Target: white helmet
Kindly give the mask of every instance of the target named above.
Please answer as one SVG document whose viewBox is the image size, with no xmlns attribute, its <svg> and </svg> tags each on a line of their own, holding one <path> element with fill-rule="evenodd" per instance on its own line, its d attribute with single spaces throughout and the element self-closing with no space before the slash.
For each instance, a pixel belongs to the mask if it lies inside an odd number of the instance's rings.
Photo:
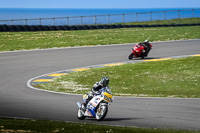
<svg viewBox="0 0 200 133">
<path fill-rule="evenodd" d="M 145 43 L 149 43 L 149 40 L 145 40 Z"/>
</svg>

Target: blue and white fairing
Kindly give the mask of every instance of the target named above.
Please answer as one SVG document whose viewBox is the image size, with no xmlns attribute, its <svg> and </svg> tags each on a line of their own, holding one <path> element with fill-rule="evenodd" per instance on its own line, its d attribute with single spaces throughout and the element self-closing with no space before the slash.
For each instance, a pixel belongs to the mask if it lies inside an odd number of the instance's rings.
<svg viewBox="0 0 200 133">
<path fill-rule="evenodd" d="M 105 103 L 109 103 L 112 102 L 113 98 L 112 100 L 112 95 L 111 91 L 109 87 L 105 87 L 100 90 L 100 94 L 95 94 L 93 98 L 89 101 L 86 107 L 86 112 L 85 110 L 84 116 L 95 117 L 96 113 L 95 111 L 97 107 L 100 103 L 102 101 L 107 102 Z M 85 94 L 83 97 L 83 102 L 86 102 L 86 99 L 88 99 L 88 94 Z"/>
<path fill-rule="evenodd" d="M 84 115 L 86 116 L 90 116 L 95 117 L 95 110 L 97 106 L 103 98 L 100 98 L 101 95 L 99 95 L 97 99 L 97 97 L 93 97 L 87 105 L 87 107 L 86 111 Z"/>
</svg>

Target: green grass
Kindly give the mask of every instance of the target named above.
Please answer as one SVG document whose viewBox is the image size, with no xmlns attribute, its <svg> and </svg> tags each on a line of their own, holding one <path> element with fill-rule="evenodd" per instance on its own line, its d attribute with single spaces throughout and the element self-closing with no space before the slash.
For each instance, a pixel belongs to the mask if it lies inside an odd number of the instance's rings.
<svg viewBox="0 0 200 133">
<path fill-rule="evenodd" d="M 84 93 L 88 92 L 95 82 L 100 80 L 101 77 L 105 75 L 110 78 L 110 86 L 114 95 L 148 96 L 171 97 L 187 97 L 200 98 L 200 90 L 199 86 L 200 78 L 200 57 L 191 57 L 189 58 L 177 59 L 173 60 L 156 62 L 150 62 L 133 64 L 129 64 L 121 66 L 101 68 L 92 69 L 85 71 L 70 74 L 57 79 L 49 84 L 42 84 L 38 87 L 49 89 L 55 91 L 78 93 L 84 94 Z M 189 27 L 170 27 L 148 28 L 139 28 L 100 30 L 69 31 L 22 32 L 0 32 L 0 51 L 8 51 L 30 49 L 41 49 L 57 47 L 71 47 L 78 46 L 99 45 L 103 45 L 125 43 L 141 42 L 150 37 L 150 41 L 157 41 L 180 40 L 193 39 L 200 38 L 200 26 L 193 26 Z M 147 133 L 145 132 L 161 133 L 183 133 L 200 132 L 198 131 L 193 131 L 166 129 L 148 129 L 129 127 L 121 127 L 80 123 L 74 123 L 50 121 L 35 120 L 0 119 L 0 132 L 60 132 L 58 133 L 66 132 L 83 132 L 94 133 L 109 132 L 113 133 L 130 132 Z M 184 22 L 179 20 L 167 21 L 161 21 L 138 23 L 126 23 L 129 24 L 160 24 L 199 23 L 199 19 L 185 19 Z M 86 90 L 77 90 L 80 88 L 86 88 Z"/>
<path fill-rule="evenodd" d="M 154 128 L 150 129 L 131 127 L 126 127 L 112 126 L 100 125 L 81 123 L 76 123 L 62 122 L 54 121 L 36 120 L 32 120 L 12 119 L 1 119 L 0 117 L 0 132 L 5 133 L 120 133 L 124 132 L 129 133 L 129 132 L 134 133 L 134 132 L 141 133 L 186 133 L 199 133 L 200 131 L 185 130 L 165 129 L 156 129 Z"/>
<path fill-rule="evenodd" d="M 139 22 L 135 22 L 125 23 L 127 25 L 149 25 L 164 24 L 187 24 L 196 23 L 200 23 L 200 18 L 186 18 L 182 19 L 178 19 L 164 20 L 151 21 Z M 123 24 L 123 23 L 119 23 L 122 24 Z"/>
<path fill-rule="evenodd" d="M 99 68 L 95 68 L 88 70 L 80 72 L 76 72 L 68 74 L 56 79 L 50 83 L 40 84 L 36 86 L 42 89 L 44 89 L 62 92 L 79 93 L 83 94 L 88 92 L 92 87 L 95 82 L 100 80 L 104 76 L 108 76 L 110 79 L 110 83 L 109 85 L 112 91 L 113 95 L 137 96 L 141 97 L 145 96 L 146 97 L 170 97 L 193 98 L 200 98 L 200 57 L 188 57 L 186 58 L 172 59 L 164 61 L 152 62 L 145 62 L 133 64 L 127 64 L 120 66 Z"/>
<path fill-rule="evenodd" d="M 33 32 L 0 32 L 0 51 L 5 51 L 22 50 L 27 49 L 25 50 L 36 49 L 42 49 L 58 47 L 70 47 L 79 46 L 102 45 L 115 44 L 132 43 L 143 42 L 145 39 L 150 38 L 150 41 L 159 41 L 178 40 L 195 39 L 200 38 L 200 26 L 190 26 L 186 27 L 168 27 L 146 28 L 132 28 L 112 29 L 90 30 L 67 31 L 55 31 Z"/>
</svg>

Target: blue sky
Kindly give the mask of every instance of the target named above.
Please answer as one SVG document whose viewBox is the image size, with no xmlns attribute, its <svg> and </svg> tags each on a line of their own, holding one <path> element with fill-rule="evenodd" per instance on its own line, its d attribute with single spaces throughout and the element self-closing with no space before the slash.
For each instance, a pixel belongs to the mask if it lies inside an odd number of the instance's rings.
<svg viewBox="0 0 200 133">
<path fill-rule="evenodd" d="M 200 0 L 0 0 L 0 8 L 200 8 Z"/>
</svg>

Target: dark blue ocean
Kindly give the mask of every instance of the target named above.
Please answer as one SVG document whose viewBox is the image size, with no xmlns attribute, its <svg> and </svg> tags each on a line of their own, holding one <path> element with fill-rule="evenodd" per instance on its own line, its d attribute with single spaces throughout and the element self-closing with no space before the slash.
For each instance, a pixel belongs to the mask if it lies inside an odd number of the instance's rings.
<svg viewBox="0 0 200 133">
<path fill-rule="evenodd" d="M 143 21 L 161 20 L 170 19 L 181 18 L 196 17 L 200 17 L 200 10 L 192 10 L 188 8 L 169 8 L 165 9 L 157 8 L 150 9 L 152 8 L 146 9 L 34 9 L 18 8 L 20 9 L 12 8 L 0 8 L 0 20 L 0 24 L 5 24 L 12 25 L 10 24 L 21 25 L 27 24 L 30 25 L 72 25 L 93 24 L 104 24 L 128 22 Z M 17 18 L 17 21 L 1 21 L 2 20 L 16 20 Z M 184 11 L 179 11 L 179 12 L 176 10 L 186 10 Z M 155 13 L 146 13 L 148 12 L 157 12 Z M 160 11 L 167 11 L 165 12 L 158 12 Z M 18 20 L 18 19 L 22 19 L 23 20 Z M 33 19 L 34 20 L 29 20 L 29 19 Z"/>
</svg>

